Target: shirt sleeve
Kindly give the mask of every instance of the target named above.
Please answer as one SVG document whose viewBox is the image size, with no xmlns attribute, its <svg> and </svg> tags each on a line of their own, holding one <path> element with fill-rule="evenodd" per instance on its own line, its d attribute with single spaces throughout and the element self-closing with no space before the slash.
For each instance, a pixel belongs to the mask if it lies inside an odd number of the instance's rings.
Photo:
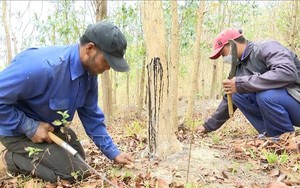
<svg viewBox="0 0 300 188">
<path fill-rule="evenodd" d="M 261 45 L 257 51 L 251 53 L 256 53 L 256 58 L 265 63 L 267 67 L 268 71 L 262 74 L 258 74 L 247 76 L 240 76 L 236 77 L 236 84 L 238 93 L 256 92 L 265 90 L 285 87 L 296 82 L 298 77 L 297 70 L 294 61 L 295 55 L 289 50 L 277 42 L 273 41 L 265 43 Z"/>
<path fill-rule="evenodd" d="M 33 136 L 38 128 L 39 122 L 33 119 L 28 117 L 21 111 L 16 107 L 16 103 L 22 102 L 33 97 L 41 94 L 44 90 L 47 84 L 45 72 L 41 67 L 35 66 L 37 64 L 32 64 L 28 65 L 30 59 L 24 56 L 25 51 L 22 54 L 13 59 L 12 63 L 1 72 L 0 73 L 0 134 L 7 136 L 13 136 L 12 134 L 17 132 L 25 134 L 29 139 Z"/>
<path fill-rule="evenodd" d="M 204 126 L 205 130 L 208 132 L 214 131 L 220 128 L 229 118 L 228 104 L 227 99 L 227 95 L 224 95 L 223 99 L 222 100 L 217 109 L 212 116 L 205 121 Z M 237 109 L 235 105 L 233 105 L 233 109 L 234 111 Z"/>
<path fill-rule="evenodd" d="M 97 78 L 92 78 L 93 79 L 92 81 L 91 88 L 88 93 L 86 99 L 84 106 L 80 108 L 77 110 L 80 120 L 81 120 L 87 134 L 106 157 L 112 160 L 120 154 L 120 150 L 117 147 L 113 142 L 112 139 L 108 133 L 104 122 L 105 118 L 104 114 L 98 106 L 98 85 Z"/>
</svg>

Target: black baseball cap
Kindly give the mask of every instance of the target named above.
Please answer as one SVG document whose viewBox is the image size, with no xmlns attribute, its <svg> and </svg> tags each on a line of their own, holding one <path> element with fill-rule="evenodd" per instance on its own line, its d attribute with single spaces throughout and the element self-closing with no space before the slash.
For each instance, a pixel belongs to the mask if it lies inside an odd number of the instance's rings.
<svg viewBox="0 0 300 188">
<path fill-rule="evenodd" d="M 119 72 L 125 72 L 129 71 L 130 68 L 123 56 L 124 56 L 125 52 L 126 52 L 127 42 L 125 37 L 118 27 L 108 22 L 98 22 L 94 24 L 90 24 L 87 28 L 84 34 L 85 36 L 99 48 L 102 50 L 107 61 L 111 68 Z"/>
</svg>

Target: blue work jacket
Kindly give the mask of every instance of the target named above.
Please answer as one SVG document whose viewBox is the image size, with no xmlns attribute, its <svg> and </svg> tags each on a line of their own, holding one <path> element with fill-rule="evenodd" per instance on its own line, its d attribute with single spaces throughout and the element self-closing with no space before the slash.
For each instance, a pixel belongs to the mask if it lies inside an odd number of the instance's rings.
<svg viewBox="0 0 300 188">
<path fill-rule="evenodd" d="M 71 121 L 76 111 L 78 114 L 87 134 L 94 142 L 99 149 L 110 159 L 114 159 L 120 152 L 107 132 L 104 122 L 105 117 L 98 105 L 98 85 L 97 76 L 93 76 L 84 70 L 79 54 L 79 44 L 70 46 L 56 46 L 37 48 L 31 48 L 24 51 L 17 55 L 12 61 L 10 65 L 0 72 L 0 135 L 5 136 L 18 136 L 24 134 L 29 138 L 33 136 L 38 128 L 39 122 L 46 122 L 58 128 L 51 123 L 57 120 L 61 120 L 62 116 L 56 112 L 68 110 L 70 117 L 66 120 Z"/>
</svg>

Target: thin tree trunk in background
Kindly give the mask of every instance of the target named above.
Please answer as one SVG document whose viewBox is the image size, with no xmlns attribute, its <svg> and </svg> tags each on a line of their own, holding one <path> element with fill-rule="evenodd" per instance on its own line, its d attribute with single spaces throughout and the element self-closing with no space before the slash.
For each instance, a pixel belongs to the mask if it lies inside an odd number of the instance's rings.
<svg viewBox="0 0 300 188">
<path fill-rule="evenodd" d="M 179 50 L 179 37 L 180 39 L 179 32 L 178 11 L 178 6 L 177 1 L 171 1 L 172 24 L 171 37 L 171 42 L 172 40 L 171 47 L 171 54 L 170 52 L 171 58 L 171 80 L 172 78 L 171 85 L 171 95 L 172 101 L 171 99 L 172 104 L 172 108 L 171 115 L 173 119 L 173 132 L 177 131 L 178 129 L 178 70 Z"/>
<path fill-rule="evenodd" d="M 295 51 L 296 49 L 295 40 L 297 21 L 297 15 L 299 14 L 298 9 L 298 2 L 299 4 L 298 0 L 294 0 L 294 4 L 293 9 L 294 7 L 294 13 L 292 17 L 293 19 L 292 23 L 293 27 L 292 25 L 291 39 L 290 43 L 292 51 Z"/>
<path fill-rule="evenodd" d="M 218 77 L 217 82 L 216 95 L 216 99 L 220 99 L 218 98 L 221 97 L 223 92 L 223 88 L 221 82 L 222 84 L 224 69 L 224 64 L 223 62 L 219 62 L 218 66 L 217 64 L 217 69 Z M 226 15 L 225 13 L 225 9 L 222 3 L 219 3 L 218 12 L 217 14 L 220 15 L 222 14 L 221 19 L 218 20 L 218 28 L 220 28 L 220 32 L 226 28 L 221 27 L 225 25 L 224 23 L 224 19 Z"/>
<path fill-rule="evenodd" d="M 7 21 L 7 2 L 8 1 L 4 0 L 2 2 L 2 22 L 4 27 L 5 33 L 6 46 L 7 54 L 7 61 L 6 65 L 7 65 L 11 62 L 12 58 L 11 45 L 11 41 L 9 25 Z"/>
<path fill-rule="evenodd" d="M 194 106 L 195 98 L 197 90 L 196 91 L 198 81 L 199 67 L 199 63 L 201 55 L 200 52 L 200 43 L 202 39 L 201 35 L 202 33 L 202 29 L 203 19 L 205 12 L 205 0 L 204 1 L 200 1 L 200 3 L 198 13 L 198 19 L 196 33 L 196 37 L 194 45 L 194 55 L 193 60 L 194 58 L 193 67 L 193 72 L 191 77 L 189 78 L 191 79 L 190 81 L 191 85 L 190 90 L 188 94 L 189 95 L 188 100 L 188 104 L 186 113 L 185 118 L 185 122 L 190 123 L 192 120 L 194 112 Z"/>
<path fill-rule="evenodd" d="M 215 98 L 215 92 L 217 84 L 217 62 L 218 61 L 214 60 L 213 65 L 213 69 L 212 80 L 210 94 L 210 98 L 216 99 Z"/>
<path fill-rule="evenodd" d="M 140 90 L 140 86 L 139 82 L 140 83 L 141 71 L 138 66 L 136 69 L 136 81 L 135 79 L 136 83 L 136 88 L 135 97 L 134 95 L 135 99 L 134 104 L 138 105 L 139 96 Z"/>
<path fill-rule="evenodd" d="M 169 75 L 167 57 L 165 24 L 163 15 L 162 2 L 160 1 L 144 1 L 142 4 L 142 22 L 147 51 L 147 62 L 150 62 L 147 66 L 148 78 L 148 85 L 147 89 L 148 97 L 148 144 L 147 151 L 149 155 L 154 155 L 158 157 L 164 157 L 182 150 L 182 146 L 177 139 L 175 134 L 172 130 L 172 119 L 171 115 Z"/>
<path fill-rule="evenodd" d="M 128 73 L 126 73 L 126 103 L 128 107 L 130 103 L 130 74 Z"/>
<path fill-rule="evenodd" d="M 112 85 L 110 77 L 109 71 L 105 71 L 101 76 L 102 94 L 103 99 L 102 100 L 103 102 L 102 109 L 106 117 L 106 124 L 109 125 L 113 116 L 113 112 L 112 107 L 113 107 L 112 96 Z M 96 22 L 106 19 L 107 15 L 107 1 L 105 0 L 96 0 L 95 7 L 96 5 Z"/>
<path fill-rule="evenodd" d="M 112 75 L 113 91 L 113 108 L 116 108 L 117 106 L 117 90 L 118 86 L 117 73 L 118 72 L 114 71 L 113 70 Z"/>
<path fill-rule="evenodd" d="M 17 41 L 17 39 L 13 31 L 12 30 L 12 29 L 11 30 L 12 40 L 13 44 L 14 54 L 15 56 L 18 52 Z M 9 28 L 10 28 L 12 28 L 11 22 L 12 15 L 11 8 L 11 1 L 9 4 Z M 13 54 L 12 55 L 13 57 Z"/>
<path fill-rule="evenodd" d="M 142 109 L 143 111 L 143 106 L 145 86 L 145 69 L 146 59 L 143 60 L 141 75 L 140 77 L 140 81 L 139 85 L 140 90 L 138 100 L 138 109 L 137 116 L 140 117 L 141 117 Z"/>
</svg>

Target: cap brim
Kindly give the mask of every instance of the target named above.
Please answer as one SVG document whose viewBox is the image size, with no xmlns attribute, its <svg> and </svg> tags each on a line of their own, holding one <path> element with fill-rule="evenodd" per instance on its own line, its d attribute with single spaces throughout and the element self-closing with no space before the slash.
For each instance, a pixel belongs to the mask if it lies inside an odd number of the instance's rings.
<svg viewBox="0 0 300 188">
<path fill-rule="evenodd" d="M 209 57 L 211 59 L 218 59 L 219 58 L 221 54 L 220 53 L 223 47 L 223 46 L 219 48 L 218 48 L 213 51 Z"/>
<path fill-rule="evenodd" d="M 103 51 L 104 53 L 104 55 L 108 63 L 112 69 L 118 72 L 126 72 L 130 70 L 130 68 L 128 64 L 124 58 L 122 56 L 121 58 L 119 57 L 113 56 Z"/>
</svg>

